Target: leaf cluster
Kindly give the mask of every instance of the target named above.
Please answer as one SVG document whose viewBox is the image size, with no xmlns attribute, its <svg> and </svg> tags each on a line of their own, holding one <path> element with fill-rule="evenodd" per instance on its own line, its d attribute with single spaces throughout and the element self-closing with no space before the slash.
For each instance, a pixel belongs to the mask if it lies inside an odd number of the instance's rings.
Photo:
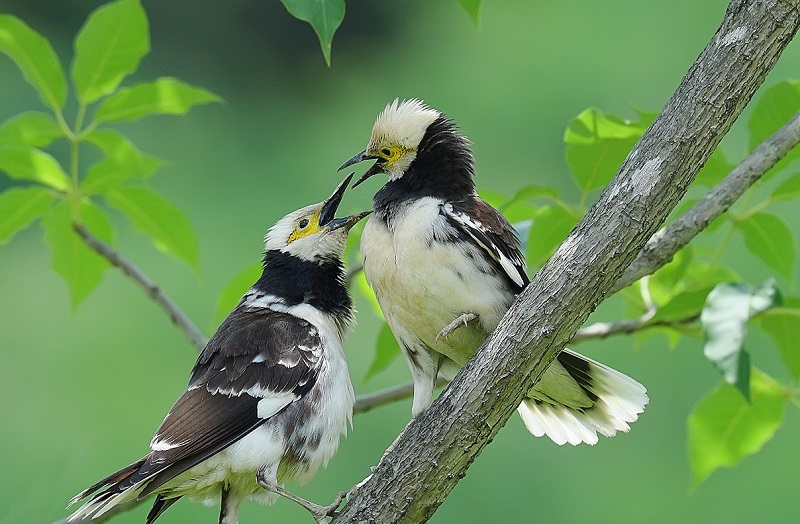
<svg viewBox="0 0 800 524">
<path fill-rule="evenodd" d="M 198 262 L 197 240 L 191 223 L 183 213 L 147 185 L 161 161 L 141 151 L 123 134 L 109 126 L 119 122 L 134 121 L 153 115 L 183 115 L 195 106 L 221 101 L 213 93 L 169 77 L 127 86 L 120 84 L 135 71 L 150 48 L 148 20 L 138 0 L 119 0 L 100 7 L 91 14 L 75 38 L 73 61 L 68 75 L 48 40 L 16 17 L 0 14 L 0 50 L 16 63 L 27 81 L 37 92 L 47 111 L 25 111 L 0 123 L 0 171 L 13 181 L 11 187 L 0 194 L 0 244 L 8 243 L 14 235 L 39 220 L 43 226 L 45 240 L 51 251 L 53 267 L 68 285 L 73 306 L 77 306 L 98 285 L 110 262 L 90 249 L 73 230 L 75 223 L 83 226 L 107 244 L 114 244 L 115 228 L 107 210 L 112 209 L 124 216 L 159 249 L 195 268 Z M 61 140 L 67 143 L 69 153 L 60 159 L 52 146 Z M 81 160 L 87 151 L 94 161 L 84 169 Z"/>
</svg>

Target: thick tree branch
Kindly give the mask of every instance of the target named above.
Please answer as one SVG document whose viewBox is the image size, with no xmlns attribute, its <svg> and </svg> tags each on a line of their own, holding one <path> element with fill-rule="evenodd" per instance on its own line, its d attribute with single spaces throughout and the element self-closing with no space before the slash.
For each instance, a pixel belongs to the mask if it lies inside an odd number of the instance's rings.
<svg viewBox="0 0 800 524">
<path fill-rule="evenodd" d="M 800 25 L 799 0 L 733 0 L 728 8 L 723 22 L 663 110 L 631 152 L 618 173 L 589 212 L 510 308 L 495 332 L 426 412 L 414 419 L 364 484 L 333 522 L 381 522 L 427 522 L 471 464 L 509 418 L 533 381 L 537 380 L 582 323 L 605 296 L 681 198 L 694 176 L 735 121 Z"/>
<path fill-rule="evenodd" d="M 652 273 L 670 261 L 677 252 L 684 247 L 713 221 L 721 215 L 771 168 L 800 142 L 800 112 L 756 148 L 716 186 L 699 201 L 677 219 L 653 235 L 636 258 L 612 288 L 611 293 L 619 291 L 644 276 Z"/>
<path fill-rule="evenodd" d="M 134 264 L 115 251 L 108 245 L 96 237 L 81 224 L 73 223 L 73 229 L 90 248 L 122 271 L 144 290 L 146 294 L 164 310 L 173 323 L 181 329 L 189 340 L 199 351 L 203 349 L 208 339 L 170 297 Z"/>
</svg>

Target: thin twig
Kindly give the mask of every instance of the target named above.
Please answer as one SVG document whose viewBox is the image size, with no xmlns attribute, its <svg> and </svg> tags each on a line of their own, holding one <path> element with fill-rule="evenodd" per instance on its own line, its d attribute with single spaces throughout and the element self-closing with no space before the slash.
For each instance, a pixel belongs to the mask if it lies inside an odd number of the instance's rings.
<svg viewBox="0 0 800 524">
<path fill-rule="evenodd" d="M 658 327 L 678 327 L 693 323 L 699 319 L 699 314 L 695 314 L 678 320 L 664 319 L 652 321 L 643 316 L 636 319 L 632 319 L 615 322 L 598 322 L 585 327 L 578 330 L 573 338 L 570 342 L 570 345 L 592 339 L 603 339 L 614 335 L 631 334 L 653 328 Z"/>
<path fill-rule="evenodd" d="M 413 383 L 408 383 L 388 388 L 372 393 L 361 395 L 356 398 L 354 409 L 354 414 L 362 413 L 384 405 L 405 399 L 413 395 Z M 441 387 L 448 382 L 442 378 L 439 378 L 436 383 L 436 387 Z"/>
<path fill-rule="evenodd" d="M 639 254 L 608 293 L 612 294 L 628 286 L 645 275 L 651 274 L 670 261 L 678 251 L 684 247 L 713 221 L 721 215 L 770 169 L 800 142 L 800 113 L 797 113 L 783 126 L 757 147 L 720 182 L 698 202 L 674 221 L 654 234 Z"/>
<path fill-rule="evenodd" d="M 140 269 L 134 264 L 115 251 L 108 245 L 96 237 L 81 224 L 73 223 L 73 229 L 90 248 L 122 271 L 139 285 L 152 300 L 162 307 L 174 324 L 178 326 L 197 349 L 202 350 L 208 340 L 205 336 L 173 300 Z"/>
</svg>

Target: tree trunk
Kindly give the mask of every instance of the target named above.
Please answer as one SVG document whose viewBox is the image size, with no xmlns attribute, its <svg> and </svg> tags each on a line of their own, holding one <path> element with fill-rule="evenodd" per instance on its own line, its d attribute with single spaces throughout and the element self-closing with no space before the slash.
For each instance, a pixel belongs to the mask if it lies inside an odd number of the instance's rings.
<svg viewBox="0 0 800 524">
<path fill-rule="evenodd" d="M 721 25 L 660 114 L 628 156 L 621 169 L 591 209 L 512 306 L 497 329 L 431 407 L 411 423 L 369 479 L 332 522 L 420 523 L 428 520 L 476 458 L 513 413 L 525 393 L 605 296 L 677 203 L 703 164 L 740 114 L 795 33 L 800 22 L 800 0 L 732 0 Z"/>
</svg>

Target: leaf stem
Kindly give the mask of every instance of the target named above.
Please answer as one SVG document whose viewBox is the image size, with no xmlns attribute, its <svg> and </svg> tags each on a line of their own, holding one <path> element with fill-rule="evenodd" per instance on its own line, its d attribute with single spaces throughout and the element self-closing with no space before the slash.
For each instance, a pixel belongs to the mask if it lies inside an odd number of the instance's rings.
<svg viewBox="0 0 800 524">
<path fill-rule="evenodd" d="M 203 349 L 208 340 L 205 336 L 172 299 L 134 264 L 115 251 L 111 247 L 95 236 L 84 226 L 77 222 L 72 225 L 76 232 L 90 248 L 121 270 L 143 289 L 147 295 L 163 309 L 175 325 L 179 327 L 194 346 L 199 350 Z"/>
</svg>

